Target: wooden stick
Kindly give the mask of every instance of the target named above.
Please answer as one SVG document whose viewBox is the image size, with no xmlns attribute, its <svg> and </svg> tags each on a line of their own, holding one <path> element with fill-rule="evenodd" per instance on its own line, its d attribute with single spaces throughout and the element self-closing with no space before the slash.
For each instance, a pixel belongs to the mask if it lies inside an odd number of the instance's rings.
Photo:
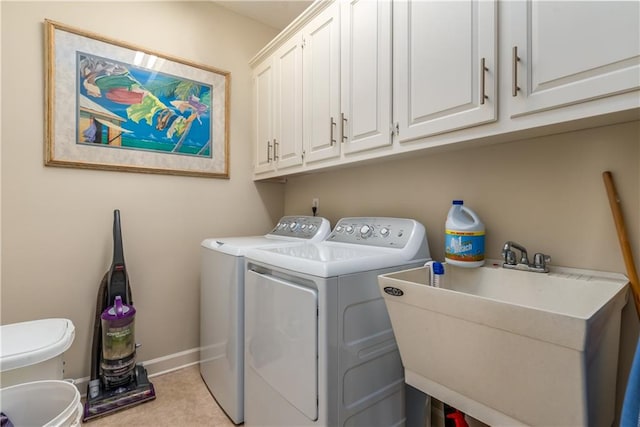
<svg viewBox="0 0 640 427">
<path fill-rule="evenodd" d="M 624 260 L 636 307 L 637 314 L 640 320 L 640 285 L 629 240 L 620 205 L 620 199 L 616 190 L 611 172 L 605 170 L 603 177 L 605 184 L 610 205 L 613 215 L 618 237 Z"/>
</svg>

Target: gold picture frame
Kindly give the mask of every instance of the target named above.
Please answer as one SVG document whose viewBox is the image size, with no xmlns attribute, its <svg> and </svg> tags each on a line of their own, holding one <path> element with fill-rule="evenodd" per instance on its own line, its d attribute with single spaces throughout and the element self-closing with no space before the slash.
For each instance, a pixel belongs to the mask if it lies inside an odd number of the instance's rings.
<svg viewBox="0 0 640 427">
<path fill-rule="evenodd" d="M 98 35 L 45 19 L 46 77 L 45 150 L 45 165 L 53 166 L 222 178 L 229 179 L 229 124 L 230 72 L 152 51 L 138 46 Z"/>
</svg>

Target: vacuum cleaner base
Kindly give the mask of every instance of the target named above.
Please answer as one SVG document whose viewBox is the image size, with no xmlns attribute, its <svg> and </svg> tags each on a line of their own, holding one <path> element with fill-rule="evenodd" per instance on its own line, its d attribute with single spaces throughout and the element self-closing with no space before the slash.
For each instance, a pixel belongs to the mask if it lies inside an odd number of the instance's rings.
<svg viewBox="0 0 640 427">
<path fill-rule="evenodd" d="M 87 399 L 84 406 L 83 422 L 97 418 L 156 399 L 155 390 L 153 384 L 148 381 L 146 370 L 143 366 L 138 365 L 136 368 L 135 380 L 126 385 L 117 388 L 113 390 L 102 390 L 102 383 L 97 397 L 91 398 L 89 391 L 87 394 Z"/>
</svg>

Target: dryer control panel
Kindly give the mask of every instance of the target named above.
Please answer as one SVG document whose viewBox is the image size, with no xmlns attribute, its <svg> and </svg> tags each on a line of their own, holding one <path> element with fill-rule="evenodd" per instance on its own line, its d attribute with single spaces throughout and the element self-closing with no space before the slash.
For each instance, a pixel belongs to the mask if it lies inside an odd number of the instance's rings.
<svg viewBox="0 0 640 427">
<path fill-rule="evenodd" d="M 326 241 L 357 244 L 371 246 L 394 248 L 403 248 L 409 244 L 412 240 L 421 240 L 425 239 L 424 226 L 412 219 L 379 217 L 354 217 L 340 219 L 329 236 Z"/>
<path fill-rule="evenodd" d="M 322 217 L 308 216 L 286 216 L 281 218 L 269 235 L 276 236 L 292 237 L 304 239 L 314 239 L 314 237 L 324 237 L 330 232 L 330 225 L 328 220 Z"/>
</svg>

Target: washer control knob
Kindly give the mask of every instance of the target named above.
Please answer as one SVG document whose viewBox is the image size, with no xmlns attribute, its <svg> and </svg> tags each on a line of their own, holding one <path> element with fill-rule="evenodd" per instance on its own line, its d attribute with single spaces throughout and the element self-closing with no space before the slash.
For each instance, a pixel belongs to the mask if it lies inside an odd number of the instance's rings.
<svg viewBox="0 0 640 427">
<path fill-rule="evenodd" d="M 295 231 L 298 225 L 297 222 L 293 221 L 289 226 L 290 231 Z"/>
<path fill-rule="evenodd" d="M 308 228 L 308 230 L 312 232 L 315 231 L 316 227 L 316 225 L 312 224 L 310 224 Z"/>
<path fill-rule="evenodd" d="M 346 228 L 346 232 L 349 234 L 353 233 L 354 229 L 353 226 L 347 226 Z"/>
<path fill-rule="evenodd" d="M 383 227 L 380 231 L 381 236 L 386 237 L 388 237 L 390 233 L 389 229 L 385 227 Z"/>
<path fill-rule="evenodd" d="M 336 226 L 335 230 L 337 233 L 341 233 L 343 231 L 343 227 L 339 225 L 337 226 Z"/>
<path fill-rule="evenodd" d="M 360 229 L 359 231 L 362 238 L 367 238 L 372 235 L 373 229 L 374 228 L 368 225 L 363 225 Z"/>
</svg>

